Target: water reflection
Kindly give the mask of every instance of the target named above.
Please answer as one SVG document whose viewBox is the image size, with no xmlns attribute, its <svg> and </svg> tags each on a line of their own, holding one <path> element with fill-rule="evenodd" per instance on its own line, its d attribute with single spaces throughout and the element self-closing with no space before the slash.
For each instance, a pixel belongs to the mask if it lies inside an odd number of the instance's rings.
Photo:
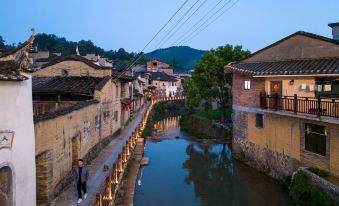
<svg viewBox="0 0 339 206">
<path fill-rule="evenodd" d="M 181 116 L 176 116 L 174 117 L 169 117 L 164 119 L 157 122 L 153 125 L 153 129 L 152 137 L 156 137 L 157 139 L 161 139 L 174 138 L 180 135 L 180 127 L 179 127 Z"/>
<path fill-rule="evenodd" d="M 155 131 L 153 139 L 163 140 L 161 141 L 148 141 L 146 147 L 145 156 L 150 157 L 150 164 L 140 170 L 135 192 L 134 201 L 136 206 L 191 206 L 195 205 L 212 206 L 225 206 L 223 205 L 238 206 L 293 205 L 287 194 L 284 190 L 276 181 L 231 158 L 231 151 L 229 145 L 225 144 L 213 144 L 191 141 L 185 132 L 180 131 L 179 124 L 180 117 L 171 117 L 158 122 L 154 126 Z M 174 139 L 177 135 L 181 139 Z"/>
<path fill-rule="evenodd" d="M 200 205 L 212 206 L 225 205 L 252 205 L 256 206 L 267 205 L 293 205 L 284 190 L 272 179 L 236 161 L 229 158 L 228 145 L 223 145 L 207 146 L 202 148 L 192 143 L 187 146 L 186 153 L 188 155 L 188 159 L 183 164 L 183 169 L 187 170 L 188 174 L 184 180 L 186 184 L 193 184 L 195 194 L 200 201 Z"/>
</svg>

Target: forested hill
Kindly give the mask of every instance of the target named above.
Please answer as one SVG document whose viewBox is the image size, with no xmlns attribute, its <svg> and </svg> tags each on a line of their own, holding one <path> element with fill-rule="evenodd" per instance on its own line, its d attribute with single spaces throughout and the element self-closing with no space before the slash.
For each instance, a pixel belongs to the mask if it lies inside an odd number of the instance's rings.
<svg viewBox="0 0 339 206">
<path fill-rule="evenodd" d="M 75 54 L 76 52 L 76 48 L 77 44 L 81 55 L 92 53 L 97 54 L 101 56 L 106 57 L 112 60 L 115 67 L 118 68 L 125 68 L 133 61 L 135 57 L 139 55 L 138 53 L 130 53 L 121 48 L 115 51 L 113 50 L 106 51 L 102 48 L 97 46 L 90 40 L 82 40 L 78 42 L 69 41 L 63 37 L 59 37 L 53 34 L 40 33 L 35 36 L 34 44 L 32 45 L 37 45 L 39 50 L 45 51 L 48 50 L 51 52 L 60 52 L 64 55 Z M 146 64 L 147 60 L 145 56 L 144 58 L 140 59 L 138 63 L 142 64 Z"/>
<path fill-rule="evenodd" d="M 171 47 L 163 49 L 159 49 L 146 54 L 147 57 L 151 59 L 157 59 L 164 62 L 172 64 L 174 67 L 176 72 L 187 71 L 193 69 L 194 69 L 195 65 L 205 53 L 206 51 L 194 49 L 190 47 L 186 46 L 173 46 L 175 47 Z"/>
<path fill-rule="evenodd" d="M 84 55 L 90 53 L 94 53 L 107 58 L 113 60 L 114 67 L 119 68 L 124 68 L 128 66 L 135 58 L 139 56 L 139 53 L 130 52 L 130 53 L 121 48 L 117 50 L 111 50 L 107 51 L 102 48 L 97 46 L 90 40 L 82 40 L 78 42 L 70 41 L 63 37 L 59 37 L 53 34 L 38 33 L 35 37 L 33 46 L 38 46 L 39 51 L 49 51 L 55 53 L 62 53 L 62 55 L 68 55 L 76 53 L 77 44 L 81 55 Z M 172 47 L 161 49 L 156 50 L 146 54 L 146 55 L 137 62 L 139 64 L 146 64 L 147 61 L 151 59 L 157 59 L 166 63 L 171 64 L 174 68 L 174 72 L 186 72 L 189 70 L 194 69 L 195 65 L 205 53 L 205 51 L 194 49 L 187 46 L 182 46 L 178 47 Z M 0 49 L 9 49 L 19 45 L 9 45 L 5 44 L 5 40 L 0 36 Z"/>
</svg>

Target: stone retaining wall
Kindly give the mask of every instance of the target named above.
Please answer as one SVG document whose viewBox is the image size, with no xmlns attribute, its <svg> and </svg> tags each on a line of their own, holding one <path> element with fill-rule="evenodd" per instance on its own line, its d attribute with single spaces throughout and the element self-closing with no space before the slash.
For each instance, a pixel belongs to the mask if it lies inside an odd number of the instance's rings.
<svg viewBox="0 0 339 206">
<path fill-rule="evenodd" d="M 332 183 L 326 180 L 311 172 L 305 168 L 301 168 L 297 171 L 299 172 L 301 171 L 309 177 L 309 179 L 310 183 L 315 185 L 320 188 L 321 188 L 335 201 L 339 204 L 339 186 L 335 185 Z"/>
<path fill-rule="evenodd" d="M 265 148 L 250 142 L 244 139 L 235 138 L 233 140 L 233 147 L 234 157 L 240 160 L 264 173 L 277 179 L 282 179 L 287 176 L 292 174 L 293 172 L 297 170 L 300 165 L 299 161 L 296 160 L 286 155 L 276 152 L 275 152 L 268 148 Z"/>
</svg>

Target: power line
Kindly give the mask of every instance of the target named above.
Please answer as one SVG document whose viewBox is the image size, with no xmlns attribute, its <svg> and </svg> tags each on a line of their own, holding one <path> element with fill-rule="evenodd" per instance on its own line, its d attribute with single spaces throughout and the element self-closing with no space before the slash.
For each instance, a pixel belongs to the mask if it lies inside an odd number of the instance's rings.
<svg viewBox="0 0 339 206">
<path fill-rule="evenodd" d="M 144 47 L 141 51 L 141 55 L 136 59 L 133 61 L 132 62 L 129 66 L 124 69 L 118 74 L 114 80 L 118 79 L 120 77 L 128 70 L 138 61 L 144 56 L 144 54 L 143 52 L 148 46 L 159 34 L 172 20 L 183 7 L 187 4 L 188 0 L 185 0 L 185 1 L 179 8 L 170 18 L 165 24 L 153 37 Z"/>
<path fill-rule="evenodd" d="M 167 30 L 164 36 L 160 41 L 159 44 L 157 44 L 156 48 L 160 47 L 160 45 L 164 45 L 162 44 L 168 40 L 167 38 L 171 33 L 179 24 L 186 16 L 194 7 L 200 0 L 197 0 L 181 17 L 181 18 L 177 20 L 179 21 L 176 21 L 174 25 L 169 29 Z"/>
<path fill-rule="evenodd" d="M 185 44 L 193 39 L 197 36 L 209 26 L 212 24 L 222 16 L 234 6 L 241 0 L 236 0 L 233 4 L 224 11 L 219 15 L 215 18 L 208 24 L 202 29 L 191 38 L 187 40 L 185 42 L 184 41 L 182 45 Z"/>
<path fill-rule="evenodd" d="M 187 33 L 191 31 L 193 30 L 191 29 L 194 29 L 196 25 L 197 25 L 207 17 L 219 4 L 223 1 L 225 0 L 219 0 L 216 5 L 213 6 L 203 17 L 196 22 L 193 26 L 189 28 L 186 32 Z M 185 33 L 184 35 L 178 38 L 174 43 L 175 44 L 180 41 L 183 36 L 185 36 Z"/>
<path fill-rule="evenodd" d="M 216 11 L 210 16 L 201 24 L 193 31 L 188 34 L 185 38 L 181 40 L 178 44 L 180 44 L 187 40 L 188 39 L 197 31 L 202 27 L 211 19 L 216 15 L 232 1 L 233 0 L 228 0 L 223 6 Z"/>
<path fill-rule="evenodd" d="M 171 35 L 169 39 L 181 29 L 183 25 L 184 26 L 186 24 L 189 19 L 191 19 L 192 16 L 204 5 L 207 1 L 208 0 L 204 0 L 202 4 L 200 4 L 200 5 L 186 20 L 186 21 L 181 24 L 175 32 Z"/>
</svg>

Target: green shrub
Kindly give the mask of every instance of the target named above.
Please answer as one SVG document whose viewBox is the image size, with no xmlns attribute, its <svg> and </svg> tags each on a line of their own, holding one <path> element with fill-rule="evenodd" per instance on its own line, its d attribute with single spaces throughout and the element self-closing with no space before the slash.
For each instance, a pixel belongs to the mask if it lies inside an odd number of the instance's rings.
<svg viewBox="0 0 339 206">
<path fill-rule="evenodd" d="M 328 172 L 323 170 L 316 167 L 310 167 L 312 168 L 308 168 L 306 169 L 313 173 L 321 177 L 325 178 L 329 176 L 329 173 Z"/>
<path fill-rule="evenodd" d="M 219 109 L 213 110 L 207 110 L 197 111 L 196 114 L 198 116 L 206 118 L 212 120 L 220 120 L 220 119 L 223 114 L 223 111 L 220 107 Z M 231 117 L 232 112 L 232 108 L 230 107 L 226 107 L 225 110 L 226 115 L 225 119 L 230 119 Z"/>
<path fill-rule="evenodd" d="M 304 206 L 334 206 L 334 203 L 330 197 L 321 189 L 314 185 L 312 185 L 308 183 L 308 179 L 306 175 L 302 173 L 298 173 L 294 178 L 290 187 L 290 195 L 297 205 Z"/>
</svg>

